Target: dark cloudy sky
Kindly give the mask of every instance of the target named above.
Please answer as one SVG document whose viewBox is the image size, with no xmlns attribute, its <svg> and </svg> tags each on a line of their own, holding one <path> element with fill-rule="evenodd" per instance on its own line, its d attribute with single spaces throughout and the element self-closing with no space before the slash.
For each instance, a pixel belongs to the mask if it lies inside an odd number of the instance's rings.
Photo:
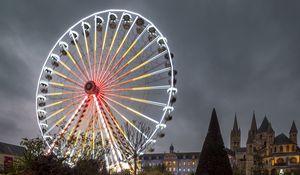
<svg viewBox="0 0 300 175">
<path fill-rule="evenodd" d="M 166 137 L 157 143 L 156 151 L 167 151 L 170 144 L 174 144 L 176 150 L 185 151 L 200 151 L 206 133 L 211 111 L 213 107 L 217 109 L 225 143 L 229 146 L 229 132 L 232 127 L 235 111 L 242 130 L 244 144 L 250 124 L 252 114 L 255 109 L 259 125 L 266 114 L 269 118 L 277 135 L 282 132 L 288 133 L 293 119 L 300 128 L 300 1 L 288 0 L 263 0 L 171 0 L 127 1 L 123 0 L 113 1 L 63 1 L 59 0 L 43 1 L 29 1 L 1 0 L 0 5 L 0 141 L 18 144 L 22 137 L 34 137 L 39 134 L 35 113 L 35 91 L 39 73 L 48 53 L 56 41 L 65 30 L 80 19 L 94 12 L 112 8 L 123 8 L 140 13 L 152 21 L 168 39 L 170 48 L 175 54 L 175 60 L 176 68 L 179 72 L 178 79 L 178 101 L 173 121 L 168 125 Z"/>
</svg>

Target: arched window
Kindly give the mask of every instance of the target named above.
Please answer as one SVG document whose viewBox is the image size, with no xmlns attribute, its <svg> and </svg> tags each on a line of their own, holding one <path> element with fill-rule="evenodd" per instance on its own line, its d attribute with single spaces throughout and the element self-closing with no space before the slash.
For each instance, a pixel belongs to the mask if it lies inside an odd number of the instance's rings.
<svg viewBox="0 0 300 175">
<path fill-rule="evenodd" d="M 295 150 L 295 146 L 293 144 L 292 149 L 293 153 Z"/>
<path fill-rule="evenodd" d="M 291 159 L 290 157 L 290 162 L 293 163 L 297 163 L 297 158 L 293 157 Z"/>
<path fill-rule="evenodd" d="M 278 152 L 277 151 L 277 147 L 274 147 L 274 153 Z"/>
<path fill-rule="evenodd" d="M 280 152 L 283 152 L 283 146 L 280 146 Z"/>
<path fill-rule="evenodd" d="M 280 163 L 284 163 L 284 159 L 283 158 L 279 158 L 278 160 L 277 158 L 277 163 L 280 164 Z"/>
<path fill-rule="evenodd" d="M 286 147 L 286 152 L 290 152 L 290 146 L 288 144 Z"/>
</svg>

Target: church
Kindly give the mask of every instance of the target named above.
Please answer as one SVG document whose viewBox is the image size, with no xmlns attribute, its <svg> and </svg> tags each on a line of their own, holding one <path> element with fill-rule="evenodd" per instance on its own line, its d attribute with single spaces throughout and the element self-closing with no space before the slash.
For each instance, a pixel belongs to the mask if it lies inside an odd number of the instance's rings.
<svg viewBox="0 0 300 175">
<path fill-rule="evenodd" d="M 234 154 L 232 163 L 234 174 L 241 175 L 276 175 L 280 174 L 289 175 L 300 175 L 300 149 L 298 146 L 297 137 L 298 131 L 295 122 L 293 121 L 288 135 L 282 133 L 277 135 L 273 129 L 271 123 L 266 116 L 264 118 L 260 126 L 257 126 L 255 114 L 253 114 L 252 120 L 248 134 L 247 142 L 245 147 L 241 147 L 241 129 L 239 128 L 236 115 L 234 121 L 233 128 L 230 135 L 230 149 Z"/>
</svg>

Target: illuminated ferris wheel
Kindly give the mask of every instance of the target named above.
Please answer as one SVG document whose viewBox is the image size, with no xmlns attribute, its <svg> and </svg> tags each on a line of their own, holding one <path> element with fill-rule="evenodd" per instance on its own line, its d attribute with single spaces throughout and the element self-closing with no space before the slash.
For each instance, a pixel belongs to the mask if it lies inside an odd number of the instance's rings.
<svg viewBox="0 0 300 175">
<path fill-rule="evenodd" d="M 174 109 L 173 105 L 176 100 L 175 95 L 177 91 L 175 87 L 176 81 L 175 77 L 177 73 L 173 66 L 173 55 L 170 51 L 166 39 L 152 23 L 141 15 L 125 10 L 106 10 L 91 15 L 80 20 L 66 31 L 58 40 L 50 52 L 44 64 L 38 81 L 36 103 L 37 119 L 43 138 L 49 147 L 48 151 L 75 160 L 87 151 L 92 155 L 96 156 L 99 145 L 108 147 L 110 151 L 105 154 L 105 158 L 108 168 L 121 167 L 123 162 L 127 162 L 132 156 L 132 144 L 125 134 L 124 129 L 125 124 L 142 134 L 146 141 L 144 145 L 138 150 L 138 154 L 151 149 L 157 138 L 165 136 L 162 130 L 166 127 L 166 122 L 172 119 L 171 113 Z M 151 130 L 151 134 L 145 134 L 135 125 L 136 121 L 140 121 L 146 124 Z"/>
</svg>

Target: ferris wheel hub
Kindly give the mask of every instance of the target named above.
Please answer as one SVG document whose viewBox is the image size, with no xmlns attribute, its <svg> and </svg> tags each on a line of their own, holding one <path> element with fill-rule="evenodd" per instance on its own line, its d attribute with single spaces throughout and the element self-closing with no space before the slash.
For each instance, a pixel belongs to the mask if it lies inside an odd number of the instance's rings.
<svg viewBox="0 0 300 175">
<path fill-rule="evenodd" d="M 87 94 L 97 94 L 99 91 L 97 86 L 95 82 L 93 81 L 89 81 L 85 84 L 84 89 Z"/>
</svg>

